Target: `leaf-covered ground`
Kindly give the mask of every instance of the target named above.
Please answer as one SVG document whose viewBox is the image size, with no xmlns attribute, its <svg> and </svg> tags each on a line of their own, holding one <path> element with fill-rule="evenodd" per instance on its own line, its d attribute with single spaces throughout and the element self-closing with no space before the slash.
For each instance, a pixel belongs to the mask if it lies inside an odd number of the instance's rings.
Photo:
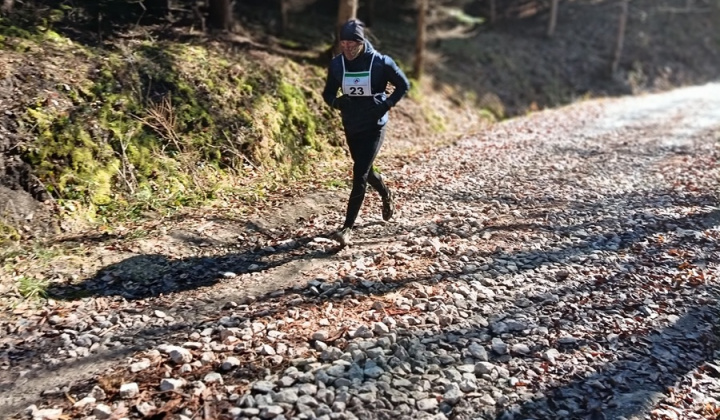
<svg viewBox="0 0 720 420">
<path fill-rule="evenodd" d="M 378 196 L 369 194 L 351 246 L 340 250 L 323 236 L 340 224 L 347 190 L 313 189 L 286 200 L 278 199 L 271 210 L 233 216 L 221 208 L 147 226 L 147 237 L 100 236 L 74 239 L 88 250 L 86 266 L 70 260 L 47 267 L 57 274 L 46 289 L 54 298 L 37 305 L 26 302 L 0 315 L 2 411 L 20 418 L 121 418 L 481 418 L 485 419 L 632 418 L 673 419 L 716 418 L 720 410 L 720 356 L 717 345 L 720 218 L 717 191 L 720 126 L 720 86 L 707 85 L 655 95 L 589 102 L 513 120 L 449 146 L 421 153 L 411 159 L 385 158 L 379 162 L 397 196 L 398 212 L 392 223 L 381 222 Z M 42 261 L 22 261 L 18 256 L 17 267 L 42 266 Z"/>
</svg>

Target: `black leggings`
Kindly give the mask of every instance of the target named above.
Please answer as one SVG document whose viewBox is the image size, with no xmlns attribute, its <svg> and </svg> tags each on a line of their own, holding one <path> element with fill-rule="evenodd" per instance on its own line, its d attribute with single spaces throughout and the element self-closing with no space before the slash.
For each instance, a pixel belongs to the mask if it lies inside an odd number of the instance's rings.
<svg viewBox="0 0 720 420">
<path fill-rule="evenodd" d="M 348 228 L 352 228 L 358 215 L 364 199 L 368 183 L 379 193 L 382 198 L 388 198 L 389 191 L 383 182 L 380 174 L 374 171 L 373 166 L 374 161 L 383 143 L 385 132 L 385 126 L 376 128 L 355 134 L 346 134 L 346 138 L 351 156 L 354 162 L 353 169 L 353 181 L 351 193 L 349 199 L 344 227 Z"/>
</svg>

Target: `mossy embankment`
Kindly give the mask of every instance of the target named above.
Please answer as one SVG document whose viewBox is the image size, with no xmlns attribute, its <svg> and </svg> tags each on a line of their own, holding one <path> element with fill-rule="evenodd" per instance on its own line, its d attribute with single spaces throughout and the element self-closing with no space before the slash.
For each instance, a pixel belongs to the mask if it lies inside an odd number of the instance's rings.
<svg viewBox="0 0 720 420">
<path fill-rule="evenodd" d="M 338 165 L 327 163 L 344 158 L 339 118 L 320 98 L 326 70 L 320 65 L 251 48 L 233 48 L 231 40 L 212 40 L 200 35 L 188 41 L 155 40 L 140 36 L 114 40 L 112 46 L 90 46 L 77 43 L 48 28 L 16 29 L 3 19 L 0 46 L 3 53 L 4 77 L 19 86 L 10 111 L 13 143 L 7 152 L 22 161 L 56 204 L 55 209 L 63 216 L 92 222 L 138 215 L 148 210 L 163 211 L 229 197 L 242 202 L 254 203 L 270 190 L 308 176 L 337 176 Z M 418 123 L 438 132 L 438 116 L 429 111 Z M 6 239 L 18 238 L 18 230 L 8 223 Z M 416 92 L 413 100 L 422 102 L 422 94 Z"/>
<path fill-rule="evenodd" d="M 323 107 L 317 93 L 321 80 L 314 67 L 304 68 L 289 60 L 279 60 L 276 66 L 265 66 L 243 55 L 230 56 L 213 44 L 197 45 L 175 42 L 130 41 L 113 50 L 85 47 L 46 30 L 42 36 L 22 37 L 5 36 L 3 48 L 9 57 L 8 73 L 17 78 L 27 75 L 42 80 L 15 104 L 18 143 L 15 153 L 30 166 L 51 195 L 63 206 L 97 214 L 110 214 L 130 205 L 175 206 L 212 198 L 219 192 L 232 192 L 234 181 L 255 176 L 260 167 L 269 167 L 278 179 L 288 179 L 303 172 L 312 160 L 330 157 L 336 152 L 337 124 Z"/>
</svg>

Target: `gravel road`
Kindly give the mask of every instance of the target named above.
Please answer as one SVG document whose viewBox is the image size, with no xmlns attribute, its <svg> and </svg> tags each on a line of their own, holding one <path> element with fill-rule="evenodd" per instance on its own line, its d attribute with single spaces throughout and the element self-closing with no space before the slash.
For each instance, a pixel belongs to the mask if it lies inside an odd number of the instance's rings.
<svg viewBox="0 0 720 420">
<path fill-rule="evenodd" d="M 369 193 L 352 246 L 340 250 L 322 236 L 340 224 L 346 191 L 320 191 L 247 220 L 203 221 L 132 249 L 112 249 L 124 258 L 95 273 L 81 273 L 82 286 L 54 285 L 55 298 L 38 307 L 22 307 L 0 317 L 0 413 L 9 418 L 350 419 L 675 419 L 716 418 L 720 412 L 720 356 L 717 301 L 720 281 L 720 208 L 718 202 L 720 142 L 720 85 L 714 84 L 647 96 L 589 101 L 504 122 L 477 136 L 413 157 L 382 162 L 398 202 L 397 218 L 389 223 L 381 222 L 379 198 Z M 168 243 L 183 243 L 182 253 Z"/>
</svg>

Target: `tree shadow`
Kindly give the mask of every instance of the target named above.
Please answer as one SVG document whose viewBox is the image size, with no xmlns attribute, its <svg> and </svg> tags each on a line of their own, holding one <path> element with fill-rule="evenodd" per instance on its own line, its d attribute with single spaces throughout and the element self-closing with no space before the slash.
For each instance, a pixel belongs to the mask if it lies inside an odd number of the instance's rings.
<svg viewBox="0 0 720 420">
<path fill-rule="evenodd" d="M 274 246 L 254 246 L 241 252 L 220 256 L 177 259 L 161 254 L 150 254 L 134 256 L 103 268 L 92 276 L 77 284 L 65 285 L 53 285 L 47 290 L 48 296 L 57 299 L 73 299 L 90 296 L 120 296 L 129 300 L 143 299 L 210 286 L 225 278 L 229 279 L 239 275 L 264 271 L 287 264 L 293 261 L 329 258 L 339 251 L 339 247 L 332 245 L 330 240 L 315 248 L 308 246 L 322 234 L 315 236 L 302 236 L 286 239 Z M 208 245 L 208 239 L 204 237 L 178 232 L 175 237 L 190 244 Z M 265 232 L 262 228 L 256 227 L 259 232 Z"/>
<path fill-rule="evenodd" d="M 551 372 L 566 369 L 573 356 L 584 349 L 590 352 L 615 352 L 619 348 L 626 349 L 623 356 L 612 362 L 597 367 L 597 373 L 587 375 L 583 378 L 544 388 L 541 396 L 511 407 L 497 416 L 497 420 L 514 418 L 518 415 L 533 415 L 537 418 L 571 418 L 612 419 L 644 417 L 676 388 L 680 388 L 683 378 L 689 373 L 715 357 L 714 352 L 717 347 L 717 310 L 709 303 L 719 297 L 713 292 L 709 297 L 707 306 L 691 308 L 664 329 L 623 334 L 616 336 L 602 337 L 595 343 L 576 343 L 570 346 L 559 346 L 561 351 L 547 368 Z"/>
<path fill-rule="evenodd" d="M 532 305 L 517 306 L 515 298 L 482 297 L 489 305 L 483 309 L 482 299 L 469 308 L 474 316 L 458 323 L 406 326 L 398 339 L 419 350 L 410 356 L 412 365 L 419 367 L 435 364 L 448 369 L 457 364 L 475 363 L 470 357 L 450 362 L 438 359 L 437 349 L 451 346 L 462 352 L 472 340 L 489 347 L 490 338 L 499 337 L 509 344 L 521 342 L 542 328 L 555 339 L 532 343 L 529 354 L 518 355 L 546 374 L 557 373 L 568 381 L 560 383 L 542 381 L 542 375 L 528 376 L 527 369 L 508 364 L 508 355 L 488 352 L 494 368 L 480 377 L 488 387 L 510 387 L 511 378 L 518 378 L 518 399 L 506 402 L 498 401 L 497 407 L 473 406 L 463 402 L 439 406 L 461 420 L 471 415 L 503 419 L 522 414 L 557 419 L 562 409 L 572 419 L 600 412 L 613 413 L 637 411 L 658 398 L 663 389 L 709 359 L 709 309 L 689 306 L 683 297 L 704 292 L 706 306 L 720 296 L 701 282 L 688 289 L 680 281 L 680 264 L 707 265 L 716 264 L 717 244 L 713 238 L 688 234 L 663 242 L 647 240 L 657 234 L 714 227 L 720 225 L 720 212 L 715 208 L 682 217 L 663 216 L 644 230 L 617 232 L 608 221 L 603 237 L 618 236 L 623 240 L 607 245 L 591 241 L 562 244 L 552 249 L 506 252 L 501 250 L 480 255 L 487 262 L 484 273 L 499 286 L 503 280 L 519 273 L 546 278 L 545 264 L 564 266 L 584 264 L 605 268 L 599 277 L 587 275 L 576 267 L 553 279 L 527 298 Z M 347 277 L 335 282 L 314 281 L 303 287 L 274 291 L 243 302 L 236 296 L 221 296 L 209 305 L 199 302 L 187 302 L 180 308 L 168 302 L 155 304 L 153 308 L 183 315 L 182 320 L 161 326 L 144 326 L 121 332 L 132 344 L 146 338 L 148 349 L 171 334 L 196 331 L 221 318 L 223 327 L 241 328 L 259 320 L 286 318 L 291 310 L 296 312 L 353 299 L 372 299 L 415 285 L 441 285 L 451 278 L 473 283 L 476 273 L 451 269 L 430 274 L 421 272 L 403 278 L 369 282 Z M 92 294 L 121 296 L 131 300 L 195 288 L 217 280 L 224 271 L 254 272 L 306 258 L 325 258 L 329 253 L 307 249 L 311 236 L 296 237 L 287 242 L 258 224 L 247 226 L 284 244 L 216 257 L 198 257 L 172 261 L 158 254 L 135 257 L 101 270 L 83 284 Z M 590 363 L 594 371 L 572 373 L 573 359 L 587 353 L 597 354 Z M 605 261 L 589 258 L 598 251 L 626 257 L 623 264 L 608 268 Z M 657 287 L 676 307 L 664 306 L 662 299 L 647 304 L 643 293 Z M 668 317 L 669 327 L 659 331 L 648 325 L 654 314 L 676 314 L 675 319 Z M 618 317 L 632 320 L 628 328 L 613 329 L 612 321 Z M 239 376 L 248 379 L 268 373 L 265 369 L 250 369 Z M 683 248 L 699 246 L 706 250 L 705 256 L 684 254 Z M 59 288 L 52 291 L 53 295 L 65 299 L 76 290 Z M 343 334 L 329 344 L 343 348 L 349 343 Z M 596 317 L 591 323 L 583 317 L 584 307 L 592 308 Z M 543 354 L 557 349 L 553 365 Z M 32 352 L 34 343 L 26 343 L 21 351 Z M 664 279 L 676 281 L 676 287 L 663 286 Z M 582 338 L 572 339 L 574 330 L 584 331 Z M 511 269 L 506 261 L 525 261 Z M 607 336 L 607 330 L 617 331 L 614 337 Z M 566 229 L 583 229 L 584 223 Z M 262 367 L 266 362 L 262 357 L 256 362 Z M 395 316 L 404 318 L 402 310 Z M 606 320 L 598 323 L 597 316 Z"/>
</svg>

